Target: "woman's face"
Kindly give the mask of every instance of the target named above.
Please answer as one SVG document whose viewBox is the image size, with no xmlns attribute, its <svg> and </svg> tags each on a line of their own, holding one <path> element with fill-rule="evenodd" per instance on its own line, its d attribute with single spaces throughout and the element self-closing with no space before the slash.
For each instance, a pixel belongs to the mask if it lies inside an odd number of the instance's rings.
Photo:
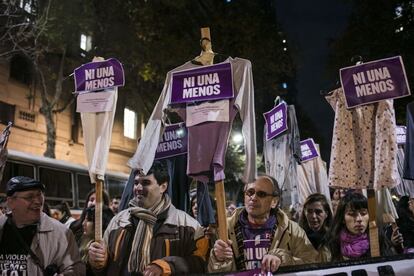
<svg viewBox="0 0 414 276">
<path fill-rule="evenodd" d="M 346 225 L 347 230 L 351 233 L 355 235 L 357 235 L 361 234 L 365 232 L 368 226 L 369 218 L 368 210 L 364 209 L 354 210 L 350 208 L 347 208 L 345 212 L 344 222 Z"/>
<path fill-rule="evenodd" d="M 309 226 L 313 231 L 317 231 L 321 230 L 328 215 L 324 209 L 322 203 L 318 201 L 307 205 L 305 211 L 306 218 Z"/>
<path fill-rule="evenodd" d="M 85 218 L 82 223 L 83 230 L 83 234 L 85 235 L 92 236 L 94 235 L 94 225 L 93 221 L 89 221 L 85 216 Z"/>
<path fill-rule="evenodd" d="M 56 210 L 52 213 L 52 217 L 59 221 L 63 218 L 63 214 L 60 210 Z"/>
<path fill-rule="evenodd" d="M 94 194 L 91 194 L 87 203 L 87 207 L 89 208 L 90 207 L 95 206 L 96 197 L 96 193 L 92 193 Z"/>
<path fill-rule="evenodd" d="M 195 199 L 192 203 L 192 212 L 195 218 L 197 218 L 198 210 L 197 202 Z"/>
</svg>

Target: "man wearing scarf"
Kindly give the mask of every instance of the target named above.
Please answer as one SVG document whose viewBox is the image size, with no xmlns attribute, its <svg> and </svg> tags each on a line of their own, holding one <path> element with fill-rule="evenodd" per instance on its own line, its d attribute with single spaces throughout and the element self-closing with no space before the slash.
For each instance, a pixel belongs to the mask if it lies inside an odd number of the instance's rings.
<svg viewBox="0 0 414 276">
<path fill-rule="evenodd" d="M 166 192 L 169 181 L 168 171 L 166 165 L 156 160 L 146 176 L 136 174 L 134 186 L 134 198 L 130 201 L 129 208 L 120 212 L 112 219 L 105 232 L 103 243 L 93 242 L 89 248 L 89 262 L 96 275 L 180 275 L 192 273 L 201 273 L 205 272 L 206 257 L 208 249 L 208 240 L 204 238 L 203 231 L 197 221 L 184 212 L 175 208 Z"/>
<path fill-rule="evenodd" d="M 282 265 L 291 265 L 309 263 L 314 262 L 317 254 L 307 237 L 305 231 L 297 224 L 289 219 L 285 213 L 277 207 L 280 195 L 280 192 L 277 181 L 272 177 L 264 175 L 257 178 L 255 182 L 247 184 L 244 191 L 245 194 L 244 199 L 245 207 L 236 209 L 232 216 L 228 218 L 229 234 L 229 241 L 217 240 L 211 253 L 208 266 L 209 272 L 218 272 L 260 269 L 262 273 L 274 272 Z"/>
</svg>

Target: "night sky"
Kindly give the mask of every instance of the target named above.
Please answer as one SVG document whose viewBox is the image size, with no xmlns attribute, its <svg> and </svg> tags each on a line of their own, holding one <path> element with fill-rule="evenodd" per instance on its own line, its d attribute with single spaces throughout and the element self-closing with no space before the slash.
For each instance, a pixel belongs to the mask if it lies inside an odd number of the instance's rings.
<svg viewBox="0 0 414 276">
<path fill-rule="evenodd" d="M 320 90 L 324 90 L 332 87 L 336 80 L 327 78 L 325 65 L 326 66 L 329 53 L 328 40 L 337 38 L 345 30 L 350 12 L 350 8 L 342 0 L 320 0 L 314 1 L 292 0 L 288 1 L 284 0 L 276 0 L 277 4 L 277 12 L 278 20 L 282 27 L 288 38 L 288 47 L 292 49 L 294 57 L 298 66 L 296 87 L 298 91 L 297 100 L 303 112 L 307 114 L 315 124 L 317 128 L 324 140 L 325 147 L 321 149 L 321 153 L 324 160 L 328 161 L 331 141 L 334 114 L 331 108 L 326 101 L 320 94 Z M 302 140 L 309 137 L 301 137 Z"/>
</svg>

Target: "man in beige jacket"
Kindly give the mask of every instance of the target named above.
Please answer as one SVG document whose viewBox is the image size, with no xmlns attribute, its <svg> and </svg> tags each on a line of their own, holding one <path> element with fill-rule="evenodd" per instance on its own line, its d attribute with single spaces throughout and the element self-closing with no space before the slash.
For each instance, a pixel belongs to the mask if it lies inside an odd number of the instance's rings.
<svg viewBox="0 0 414 276">
<path fill-rule="evenodd" d="M 6 215 L 0 216 L 0 275 L 21 275 L 25 276 L 38 275 L 85 275 L 85 269 L 84 264 L 80 261 L 79 251 L 72 232 L 66 227 L 58 221 L 43 214 L 44 192 L 45 187 L 38 181 L 28 177 L 22 176 L 17 176 L 10 179 L 7 184 L 7 203 L 8 207 L 11 212 Z"/>
<path fill-rule="evenodd" d="M 309 263 L 314 262 L 317 254 L 302 228 L 297 224 L 289 219 L 285 213 L 277 207 L 280 195 L 280 191 L 276 180 L 269 176 L 264 175 L 257 178 L 256 182 L 247 184 L 244 190 L 244 199 L 245 207 L 236 209 L 233 215 L 228 219 L 229 235 L 229 241 L 217 240 L 211 253 L 208 268 L 210 272 L 237 271 L 244 270 L 259 269 L 263 272 L 274 272 L 282 265 L 289 265 Z"/>
</svg>

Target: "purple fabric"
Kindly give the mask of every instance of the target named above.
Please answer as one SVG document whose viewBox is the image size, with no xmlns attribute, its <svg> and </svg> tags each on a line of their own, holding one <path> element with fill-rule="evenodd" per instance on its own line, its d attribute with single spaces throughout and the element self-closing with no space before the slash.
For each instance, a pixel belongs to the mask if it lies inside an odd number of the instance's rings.
<svg viewBox="0 0 414 276">
<path fill-rule="evenodd" d="M 346 230 L 342 230 L 340 233 L 340 238 L 341 254 L 345 257 L 350 258 L 354 258 L 359 257 L 367 253 L 369 249 L 370 245 L 369 244 L 369 239 L 367 233 L 365 233 L 358 235 L 354 235 L 350 233 Z"/>
</svg>

